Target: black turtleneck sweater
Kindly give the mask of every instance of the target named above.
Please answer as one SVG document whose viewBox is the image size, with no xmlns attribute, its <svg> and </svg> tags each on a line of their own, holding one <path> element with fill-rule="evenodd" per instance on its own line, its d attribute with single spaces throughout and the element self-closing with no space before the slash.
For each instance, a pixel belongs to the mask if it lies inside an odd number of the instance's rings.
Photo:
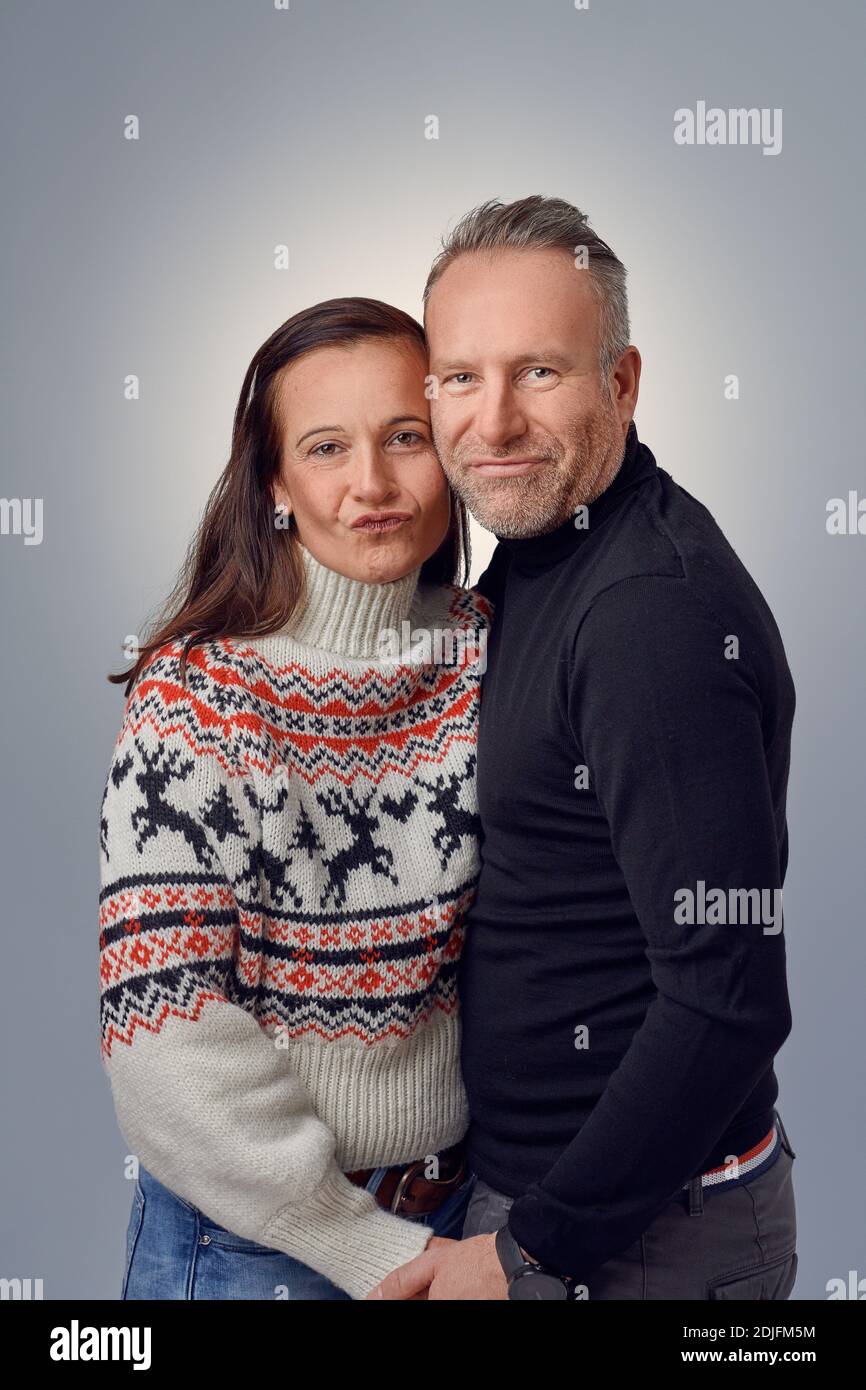
<svg viewBox="0 0 866 1390">
<path fill-rule="evenodd" d="M 759 1142 L 771 1128 L 778 1089 L 772 1060 L 791 1028 L 783 932 L 774 913 L 787 864 L 786 796 L 794 690 L 778 628 L 762 595 L 705 507 L 661 470 L 631 424 L 620 471 L 578 528 L 571 518 L 547 535 L 500 542 L 479 584 L 496 605 L 482 690 L 478 751 L 478 793 L 483 833 L 481 873 L 461 963 L 462 1060 L 471 1113 L 470 1162 L 481 1179 L 515 1198 L 509 1223 L 518 1242 L 537 1260 L 580 1279 L 635 1241 L 686 1180 Z M 766 891 L 759 901 L 732 898 L 734 889 Z M 683 889 L 694 893 L 693 923 Z"/>
</svg>

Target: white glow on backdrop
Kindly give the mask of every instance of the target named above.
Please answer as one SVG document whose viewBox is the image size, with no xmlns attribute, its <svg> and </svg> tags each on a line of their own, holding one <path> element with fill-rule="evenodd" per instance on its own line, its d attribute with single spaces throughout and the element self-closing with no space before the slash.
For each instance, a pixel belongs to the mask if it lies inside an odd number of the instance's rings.
<svg viewBox="0 0 866 1390">
<path fill-rule="evenodd" d="M 54 1088 L 48 1105 L 23 1068 L 10 1069 L 24 1123 L 9 1126 L 9 1190 L 35 1194 L 15 1215 L 14 1241 L 55 1274 L 50 1296 L 113 1297 L 80 1261 L 104 1198 L 100 1175 L 77 1144 L 92 1122 L 80 1061 L 92 1038 L 91 957 L 98 794 L 122 696 L 104 675 L 125 665 L 119 647 L 165 596 L 208 494 L 228 457 L 232 416 L 248 359 L 275 327 L 300 307 L 340 294 L 371 294 L 420 315 L 421 289 L 442 230 L 480 200 L 547 192 L 576 202 L 629 267 L 633 336 L 645 359 L 637 429 L 664 468 L 709 507 L 768 599 L 784 638 L 798 694 L 790 798 L 792 861 L 785 892 L 792 939 L 794 1032 L 779 1069 L 787 1094 L 833 1142 L 834 1184 L 818 1163 L 803 1190 L 801 1297 L 825 1297 L 815 1270 L 847 1271 L 850 1230 L 863 1230 L 863 1114 L 839 1080 L 839 1060 L 860 1057 L 865 935 L 862 930 L 863 708 L 866 702 L 862 609 L 866 537 L 827 535 L 826 499 L 866 487 L 862 453 L 863 192 L 862 185 L 862 3 L 852 0 L 821 6 L 794 0 L 695 5 L 693 0 L 596 0 L 582 13 L 569 0 L 295 1 L 282 13 L 268 3 L 89 0 L 88 5 L 6 6 L 3 49 L 4 151 L 4 493 L 45 498 L 44 543 L 23 550 L 5 536 L 0 547 L 6 663 L 2 763 L 10 813 L 3 833 L 10 1036 L 46 1050 Z M 752 146 L 677 146 L 673 113 L 698 104 L 784 109 L 784 148 L 771 159 Z M 83 994 L 67 1012 L 22 985 L 47 971 L 72 977 Z M 92 1184 L 78 1230 L 56 1154 L 77 1192 Z M 492 542 L 475 528 L 475 577 Z M 141 399 L 123 400 L 126 374 L 139 375 Z M 290 269 L 273 270 L 274 246 L 289 245 Z M 127 114 L 139 116 L 140 140 L 122 138 Z M 739 376 L 740 399 L 725 400 L 725 376 Z M 439 119 L 438 140 L 424 138 L 429 115 Z"/>
</svg>

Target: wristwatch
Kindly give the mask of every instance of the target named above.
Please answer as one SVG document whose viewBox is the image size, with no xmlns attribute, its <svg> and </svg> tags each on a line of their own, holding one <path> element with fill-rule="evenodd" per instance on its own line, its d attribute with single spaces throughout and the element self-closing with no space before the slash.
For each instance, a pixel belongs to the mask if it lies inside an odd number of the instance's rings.
<svg viewBox="0 0 866 1390">
<path fill-rule="evenodd" d="M 508 1298 L 518 1300 L 572 1299 L 575 1281 L 569 1276 L 562 1275 L 526 1258 L 506 1223 L 497 1232 L 495 1242 L 496 1251 L 508 1282 Z"/>
</svg>

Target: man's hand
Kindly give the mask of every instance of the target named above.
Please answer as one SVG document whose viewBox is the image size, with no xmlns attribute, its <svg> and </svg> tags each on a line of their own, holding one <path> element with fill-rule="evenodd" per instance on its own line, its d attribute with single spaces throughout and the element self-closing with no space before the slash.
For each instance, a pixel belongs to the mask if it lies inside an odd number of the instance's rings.
<svg viewBox="0 0 866 1390">
<path fill-rule="evenodd" d="M 432 1236 L 422 1253 L 392 1272 L 366 1296 L 371 1299 L 405 1300 L 423 1298 L 430 1300 L 490 1300 L 507 1299 L 507 1282 L 495 1249 L 495 1234 L 485 1234 L 460 1241 Z"/>
</svg>

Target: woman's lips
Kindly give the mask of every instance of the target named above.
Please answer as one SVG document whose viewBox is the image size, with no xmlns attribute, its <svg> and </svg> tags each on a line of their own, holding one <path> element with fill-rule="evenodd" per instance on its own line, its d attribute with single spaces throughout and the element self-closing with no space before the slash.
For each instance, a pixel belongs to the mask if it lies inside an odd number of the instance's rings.
<svg viewBox="0 0 866 1390">
<path fill-rule="evenodd" d="M 352 529 L 380 532 L 392 531 L 397 529 L 411 519 L 409 514 L 399 513 L 371 514 L 362 516 L 352 523 Z"/>
</svg>

